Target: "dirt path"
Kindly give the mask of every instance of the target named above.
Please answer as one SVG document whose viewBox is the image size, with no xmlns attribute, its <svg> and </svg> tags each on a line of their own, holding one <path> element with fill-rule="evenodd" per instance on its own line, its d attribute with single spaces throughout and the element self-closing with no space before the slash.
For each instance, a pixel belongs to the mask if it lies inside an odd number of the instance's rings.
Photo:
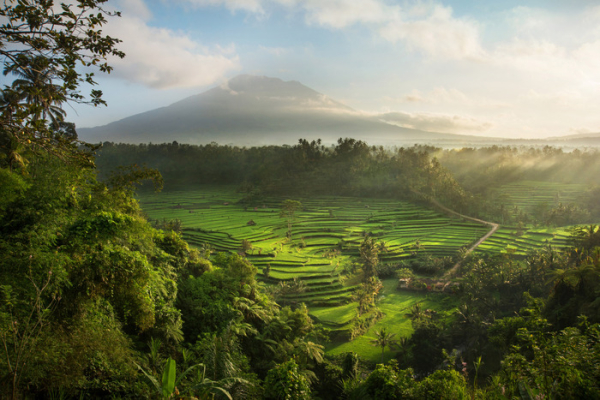
<svg viewBox="0 0 600 400">
<path fill-rule="evenodd" d="M 467 216 L 459 213 L 446 207 L 434 199 L 430 199 L 431 203 L 448 213 L 472 221 L 484 224 L 492 227 L 488 233 L 482 237 L 466 251 L 465 255 L 467 255 L 474 250 L 498 230 L 499 224 L 494 223 L 486 221 L 472 217 Z M 452 276 L 461 265 L 461 261 L 459 261 L 449 270 L 443 275 L 442 279 L 446 279 Z"/>
</svg>

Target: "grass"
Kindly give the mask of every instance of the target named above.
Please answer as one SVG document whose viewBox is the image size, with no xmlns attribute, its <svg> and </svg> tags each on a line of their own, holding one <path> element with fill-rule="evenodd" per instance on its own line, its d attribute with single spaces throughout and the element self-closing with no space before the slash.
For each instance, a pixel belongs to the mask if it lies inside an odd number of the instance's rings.
<svg viewBox="0 0 600 400">
<path fill-rule="evenodd" d="M 237 203 L 244 195 L 236 192 L 234 187 L 203 186 L 158 194 L 142 193 L 139 198 L 143 209 L 151 219 L 182 220 L 183 236 L 191 245 L 201 247 L 210 246 L 214 251 L 241 252 L 241 242 L 245 239 L 252 243 L 254 249 L 246 256 L 259 270 L 259 279 L 272 284 L 299 278 L 304 281 L 308 291 L 292 296 L 286 300 L 306 303 L 312 316 L 332 330 L 350 330 L 350 320 L 356 315 L 357 303 L 350 302 L 355 283 L 341 283 L 340 270 L 358 258 L 360 245 L 366 232 L 385 242 L 390 252 L 380 254 L 380 262 L 394 264 L 414 256 L 416 241 L 423 247 L 417 253 L 426 253 L 437 257 L 454 255 L 457 250 L 474 242 L 488 231 L 489 227 L 443 215 L 431 209 L 405 202 L 386 199 L 360 199 L 348 197 L 322 196 L 298 200 L 303 203 L 305 209 L 298 213 L 293 225 L 291 242 L 286 239 L 287 223 L 279 215 L 279 206 L 285 197 L 274 197 L 246 206 Z M 411 306 L 420 302 L 422 307 L 435 310 L 449 318 L 455 305 L 451 297 L 441 294 L 395 291 L 396 279 L 383 280 L 384 289 L 377 305 L 386 316 L 353 342 L 332 342 L 325 347 L 329 355 L 352 351 L 373 362 L 381 362 L 381 349 L 372 346 L 370 341 L 375 338 L 375 331 L 385 328 L 396 334 L 396 338 L 411 336 L 412 324 L 404 315 Z M 515 227 L 503 226 L 476 250 L 482 253 L 509 252 L 520 256 L 549 244 L 559 248 L 567 244 L 568 229 L 526 228 L 519 236 Z M 578 188 L 552 184 L 506 185 L 500 189 L 520 207 L 533 207 L 536 202 L 529 197 L 534 190 L 533 199 L 549 199 L 552 193 L 563 199 L 570 199 Z M 384 355 L 386 361 L 393 357 L 393 351 L 386 349 Z M 272 268 L 268 279 L 262 273 L 268 265 Z"/>
<path fill-rule="evenodd" d="M 520 182 L 503 185 L 495 189 L 496 196 L 498 203 L 520 208 L 530 212 L 537 205 L 545 203 L 552 207 L 556 206 L 560 201 L 564 204 L 571 203 L 577 203 L 581 195 L 588 187 L 588 185 L 582 184 L 573 184 L 539 181 L 522 181 Z"/>
<path fill-rule="evenodd" d="M 564 247 L 568 245 L 571 227 L 549 228 L 525 228 L 522 235 L 517 235 L 517 229 L 513 227 L 506 227 L 501 228 L 480 246 L 478 247 L 477 252 L 490 254 L 497 253 L 504 253 L 508 252 L 516 255 L 523 256 L 533 251 L 542 249 L 544 247 L 550 245 L 556 248 Z"/>
<path fill-rule="evenodd" d="M 349 290 L 340 290 L 339 274 L 343 267 L 356 259 L 365 234 L 369 234 L 386 243 L 389 251 L 380 255 L 381 263 L 397 263 L 413 256 L 413 247 L 418 239 L 424 249 L 418 250 L 437 256 L 451 256 L 461 247 L 472 243 L 487 231 L 487 227 L 447 216 L 427 208 L 406 202 L 386 199 L 362 199 L 347 197 L 327 196 L 299 199 L 305 208 L 297 214 L 293 224 L 291 242 L 286 239 L 287 223 L 279 214 L 279 206 L 285 197 L 272 197 L 254 204 L 242 205 L 237 202 L 244 196 L 231 187 L 219 186 L 202 186 L 185 190 L 164 192 L 159 194 L 141 193 L 140 200 L 143 209 L 152 220 L 178 219 L 182 222 L 184 239 L 194 246 L 209 246 L 216 251 L 241 252 L 242 239 L 250 241 L 254 248 L 246 256 L 262 272 L 270 263 L 271 269 L 269 280 L 260 274 L 258 278 L 273 283 L 279 280 L 290 280 L 296 277 L 303 279 L 308 288 L 308 292 L 289 300 L 305 302 L 309 305 L 343 303 L 349 300 Z M 322 285 L 323 279 L 329 279 L 330 290 L 315 290 L 314 285 L 318 282 Z"/>
<path fill-rule="evenodd" d="M 371 340 L 376 338 L 375 332 L 385 328 L 389 331 L 396 334 L 396 339 L 403 337 L 409 337 L 413 331 L 411 321 L 404 316 L 412 306 L 418 303 L 425 309 L 432 309 L 443 315 L 450 315 L 455 306 L 452 298 L 444 294 L 430 293 L 419 293 L 395 290 L 397 282 L 395 279 L 383 280 L 384 288 L 377 305 L 386 316 L 373 326 L 363 335 L 350 342 L 331 342 L 326 347 L 327 353 L 333 355 L 353 351 L 360 354 L 362 358 L 375 362 L 381 362 L 381 349 L 372 345 Z M 343 323 L 345 318 L 353 317 L 350 305 L 342 307 L 332 308 L 328 310 L 319 309 L 316 314 L 320 319 L 325 320 L 326 316 L 330 318 L 338 324 Z M 386 347 L 384 354 L 385 363 L 394 357 L 395 352 Z M 351 303 L 356 311 L 357 303 Z"/>
</svg>

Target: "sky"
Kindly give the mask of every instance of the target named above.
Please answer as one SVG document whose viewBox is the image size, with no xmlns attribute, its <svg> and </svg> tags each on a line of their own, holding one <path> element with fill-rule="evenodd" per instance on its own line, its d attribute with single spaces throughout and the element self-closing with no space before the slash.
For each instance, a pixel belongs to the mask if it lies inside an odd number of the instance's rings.
<svg viewBox="0 0 600 400">
<path fill-rule="evenodd" d="M 103 31 L 124 41 L 118 47 L 127 54 L 126 58 L 110 60 L 115 69 L 109 76 L 96 76 L 109 107 L 67 107 L 68 119 L 83 127 L 102 125 L 135 114 L 164 106 L 222 84 L 239 74 L 259 75 L 297 81 L 364 114 L 394 113 L 394 122 L 402 126 L 431 131 L 512 138 L 535 138 L 600 132 L 600 0 L 541 0 L 537 1 L 479 0 L 396 1 L 392 0 L 117 0 L 109 3 L 123 15 L 110 19 Z"/>
</svg>

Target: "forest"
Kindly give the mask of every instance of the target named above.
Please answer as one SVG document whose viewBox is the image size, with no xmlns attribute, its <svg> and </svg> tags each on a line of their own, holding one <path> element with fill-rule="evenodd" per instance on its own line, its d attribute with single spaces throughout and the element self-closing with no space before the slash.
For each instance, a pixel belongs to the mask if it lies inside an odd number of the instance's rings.
<svg viewBox="0 0 600 400">
<path fill-rule="evenodd" d="M 595 183 L 600 157 L 596 151 L 563 152 L 559 149 L 496 148 L 447 150 L 426 146 L 390 149 L 370 146 L 363 141 L 343 137 L 331 148 L 301 139 L 293 146 L 244 148 L 212 144 L 196 146 L 178 144 L 134 145 L 105 143 L 101 146 L 78 142 L 74 125 L 67 122 L 63 106 L 73 101 L 102 104 L 102 92 L 94 88 L 86 98 L 78 88 L 95 82 L 92 72 L 82 73 L 75 65 L 108 73 L 107 54 L 122 57 L 117 39 L 103 35 L 101 28 L 112 16 L 100 0 L 85 0 L 57 11 L 46 1 L 5 3 L 0 10 L 5 20 L 0 31 L 4 73 L 16 79 L 2 88 L 0 124 L 0 397 L 10 399 L 126 398 L 188 399 L 600 399 L 600 227 Z M 301 292 L 305 282 L 296 279 L 270 284 L 270 263 L 258 270 L 250 242 L 242 242 L 239 251 L 223 251 L 184 240 L 186 226 L 177 217 L 149 220 L 139 193 L 206 184 L 235 186 L 239 203 L 226 205 L 241 213 L 264 206 L 282 237 L 279 248 L 310 249 L 310 238 L 302 239 L 300 217 L 309 203 L 293 199 L 326 196 L 408 202 L 416 218 L 442 219 L 431 210 L 436 202 L 456 212 L 506 225 L 513 231 L 532 229 L 533 223 L 549 227 L 569 227 L 570 238 L 564 247 L 545 246 L 518 257 L 507 250 L 483 255 L 461 247 L 449 258 L 421 257 L 422 244 L 417 236 L 399 261 L 386 261 L 388 246 L 374 233 L 397 228 L 374 220 L 375 206 L 359 204 L 367 223 L 348 243 L 343 240 L 328 245 L 329 254 L 347 256 L 350 261 L 339 274 L 355 288 L 348 304 L 357 314 L 357 337 L 384 315 L 381 296 L 389 282 L 400 283 L 418 276 L 449 277 L 455 285 L 452 293 L 430 295 L 448 306 L 441 312 L 417 302 L 401 312 L 411 328 L 408 336 L 389 328 L 375 330 L 369 344 L 381 352 L 381 361 L 365 360 L 358 352 L 326 353 L 332 331 L 302 302 L 286 301 L 288 295 Z M 581 192 L 570 197 L 557 190 L 555 202 L 528 205 L 500 196 L 498 189 L 525 180 L 581 185 Z M 343 212 L 332 209 L 322 213 L 333 220 Z M 421 295 L 422 288 L 412 288 L 407 294 Z M 172 204 L 170 210 L 183 210 L 183 205 Z M 423 271 L 436 262 L 440 268 Z M 394 356 L 385 361 L 386 350 Z"/>
</svg>

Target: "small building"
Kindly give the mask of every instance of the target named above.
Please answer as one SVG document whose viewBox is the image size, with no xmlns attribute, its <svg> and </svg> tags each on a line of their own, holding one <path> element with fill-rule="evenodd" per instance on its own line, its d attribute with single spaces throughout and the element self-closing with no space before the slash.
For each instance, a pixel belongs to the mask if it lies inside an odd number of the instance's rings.
<svg viewBox="0 0 600 400">
<path fill-rule="evenodd" d="M 399 279 L 398 284 L 398 288 L 401 289 L 408 289 L 410 284 L 411 280 L 410 278 L 402 278 L 404 279 Z"/>
<path fill-rule="evenodd" d="M 255 226 L 256 224 L 257 223 L 252 220 L 249 220 L 247 223 L 248 226 Z"/>
</svg>

